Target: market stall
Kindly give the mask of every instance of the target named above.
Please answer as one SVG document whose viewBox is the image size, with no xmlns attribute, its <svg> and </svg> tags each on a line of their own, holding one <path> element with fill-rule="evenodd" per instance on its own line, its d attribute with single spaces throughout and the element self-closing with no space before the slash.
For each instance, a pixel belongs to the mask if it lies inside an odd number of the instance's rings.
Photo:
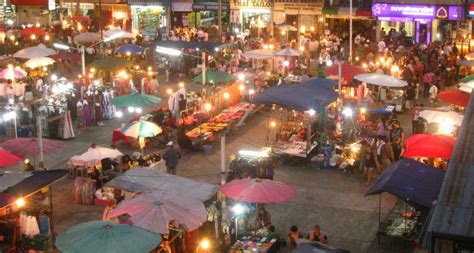
<svg viewBox="0 0 474 253">
<path fill-rule="evenodd" d="M 253 103 L 258 104 L 271 105 L 275 112 L 270 117 L 278 117 L 277 120 L 272 120 L 269 125 L 268 137 L 272 145 L 273 153 L 278 154 L 306 158 L 318 145 L 318 138 L 316 128 L 316 112 L 323 114 L 329 104 L 335 101 L 338 95 L 332 88 L 337 84 L 334 80 L 323 78 L 314 78 L 300 84 L 279 85 L 265 90 L 253 99 Z M 282 108 L 278 111 L 275 105 L 277 105 Z M 320 118 L 322 121 L 326 119 Z M 273 141 L 271 136 L 274 136 Z"/>
<path fill-rule="evenodd" d="M 437 198 L 444 176 L 444 171 L 418 162 L 411 159 L 403 158 L 396 162 L 392 163 L 389 167 L 385 168 L 382 174 L 367 192 L 365 196 L 379 194 L 386 192 L 396 196 L 405 202 L 397 204 L 392 210 L 385 222 L 381 222 L 380 209 L 379 212 L 379 235 L 398 237 L 408 240 L 413 239 L 417 228 L 426 216 Z"/>
<path fill-rule="evenodd" d="M 9 173 L 2 174 L 0 181 L 0 251 L 7 251 L 11 250 L 15 251 L 32 250 L 47 251 L 52 249 L 52 244 L 54 240 L 54 233 L 53 210 L 51 185 L 64 178 L 67 174 L 67 170 L 50 170 L 48 171 L 37 171 L 33 172 Z"/>
</svg>

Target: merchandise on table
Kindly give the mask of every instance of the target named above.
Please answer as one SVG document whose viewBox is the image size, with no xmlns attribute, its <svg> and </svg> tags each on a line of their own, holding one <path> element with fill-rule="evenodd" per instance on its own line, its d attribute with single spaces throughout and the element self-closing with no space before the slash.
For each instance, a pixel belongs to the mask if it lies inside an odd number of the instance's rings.
<svg viewBox="0 0 474 253">
<path fill-rule="evenodd" d="M 275 238 L 271 239 L 267 237 L 255 236 L 248 235 L 241 238 L 232 246 L 231 245 L 230 253 L 249 252 L 268 252 L 271 248 L 276 246 L 278 239 Z"/>
<path fill-rule="evenodd" d="M 235 179 L 254 178 L 269 179 L 273 179 L 274 173 L 274 162 L 272 158 L 268 156 L 264 157 L 251 156 L 247 156 L 241 154 L 230 161 L 229 167 L 229 171 L 227 175 L 226 182 L 229 182 Z"/>
</svg>

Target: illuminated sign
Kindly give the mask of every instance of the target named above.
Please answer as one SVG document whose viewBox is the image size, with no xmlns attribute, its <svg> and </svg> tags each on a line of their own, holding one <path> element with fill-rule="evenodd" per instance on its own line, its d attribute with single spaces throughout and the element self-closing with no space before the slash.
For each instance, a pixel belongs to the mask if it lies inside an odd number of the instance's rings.
<svg viewBox="0 0 474 253">
<path fill-rule="evenodd" d="M 396 4 L 374 3 L 372 6 L 372 12 L 373 16 L 380 17 L 389 17 L 412 18 L 434 19 L 455 20 L 459 20 L 463 18 L 463 10 L 461 6 L 443 5 L 420 5 L 400 4 Z"/>
</svg>

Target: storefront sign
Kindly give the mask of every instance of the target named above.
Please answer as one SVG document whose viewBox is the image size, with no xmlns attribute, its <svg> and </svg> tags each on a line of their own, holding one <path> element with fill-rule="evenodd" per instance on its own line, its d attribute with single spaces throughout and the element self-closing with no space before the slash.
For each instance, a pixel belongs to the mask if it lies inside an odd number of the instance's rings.
<svg viewBox="0 0 474 253">
<path fill-rule="evenodd" d="M 404 17 L 413 18 L 434 19 L 455 20 L 459 20 L 463 18 L 463 10 L 461 6 L 445 5 L 416 5 L 394 4 L 376 3 L 372 5 L 372 14 L 377 17 Z"/>
<path fill-rule="evenodd" d="M 467 10 L 468 13 L 467 14 L 468 17 L 474 17 L 474 4 L 469 4 Z"/>
<path fill-rule="evenodd" d="M 216 11 L 220 8 L 219 7 L 218 3 L 213 2 L 201 3 L 196 3 L 196 2 L 192 5 L 192 9 L 195 11 Z M 223 11 L 229 11 L 229 3 L 222 3 L 221 6 Z"/>
<path fill-rule="evenodd" d="M 94 4 L 90 3 L 79 3 L 79 9 L 87 10 L 91 9 L 94 9 Z M 77 3 L 66 2 L 62 4 L 62 7 L 69 9 L 72 9 L 77 7 Z"/>
<path fill-rule="evenodd" d="M 172 10 L 175 12 L 191 12 L 193 11 L 192 7 L 193 3 L 191 2 L 172 2 Z"/>
<path fill-rule="evenodd" d="M 276 2 L 274 7 L 275 11 L 283 11 L 287 14 L 294 15 L 299 14 L 297 13 L 304 15 L 317 15 L 322 13 L 322 4 L 318 3 L 288 3 L 290 2 L 280 3 Z"/>
<path fill-rule="evenodd" d="M 163 5 L 169 3 L 169 1 L 161 0 L 128 0 L 128 5 L 148 6 L 152 6 Z"/>
<path fill-rule="evenodd" d="M 56 8 L 56 1 L 54 0 L 48 0 L 48 8 L 51 12 L 51 10 L 55 10 Z"/>
<path fill-rule="evenodd" d="M 271 1 L 269 0 L 232 0 L 232 5 L 233 7 L 242 8 L 267 8 L 271 7 Z"/>
</svg>

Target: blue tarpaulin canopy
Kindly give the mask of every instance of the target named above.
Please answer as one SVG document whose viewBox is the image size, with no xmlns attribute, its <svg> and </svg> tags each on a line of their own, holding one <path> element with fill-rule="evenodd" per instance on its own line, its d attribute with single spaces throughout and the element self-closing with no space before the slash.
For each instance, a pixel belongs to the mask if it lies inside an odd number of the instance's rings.
<svg viewBox="0 0 474 253">
<path fill-rule="evenodd" d="M 322 108 L 333 102 L 337 99 L 338 95 L 332 88 L 338 83 L 335 80 L 323 78 L 314 78 L 300 84 L 291 84 L 275 86 L 267 89 L 253 99 L 253 103 L 258 104 L 265 104 L 269 105 L 276 104 L 286 108 L 300 111 L 317 110 Z"/>
<path fill-rule="evenodd" d="M 217 48 L 221 48 L 224 44 L 220 43 L 212 42 L 188 41 L 177 41 L 163 40 L 165 41 L 160 41 L 154 44 L 154 47 L 158 46 L 162 47 L 178 49 L 184 48 L 187 49 L 189 48 L 194 49 L 198 48 L 200 50 L 204 50 L 213 51 Z"/>
<path fill-rule="evenodd" d="M 425 164 L 420 163 L 412 159 L 402 158 L 402 159 L 393 163 L 387 167 L 378 179 L 372 186 L 366 194 L 366 196 L 369 195 L 379 194 L 383 192 L 387 192 L 396 196 L 405 201 L 416 208 L 431 208 L 433 201 L 437 199 L 440 190 L 444 175 L 444 171 Z"/>
<path fill-rule="evenodd" d="M 32 172 L 30 176 L 24 179 L 18 183 L 8 188 L 0 193 L 0 208 L 4 207 L 9 205 L 19 197 L 24 197 L 42 189 L 42 188 L 50 185 L 66 176 L 68 172 L 67 170 L 59 169 L 60 170 L 36 171 Z"/>
</svg>

